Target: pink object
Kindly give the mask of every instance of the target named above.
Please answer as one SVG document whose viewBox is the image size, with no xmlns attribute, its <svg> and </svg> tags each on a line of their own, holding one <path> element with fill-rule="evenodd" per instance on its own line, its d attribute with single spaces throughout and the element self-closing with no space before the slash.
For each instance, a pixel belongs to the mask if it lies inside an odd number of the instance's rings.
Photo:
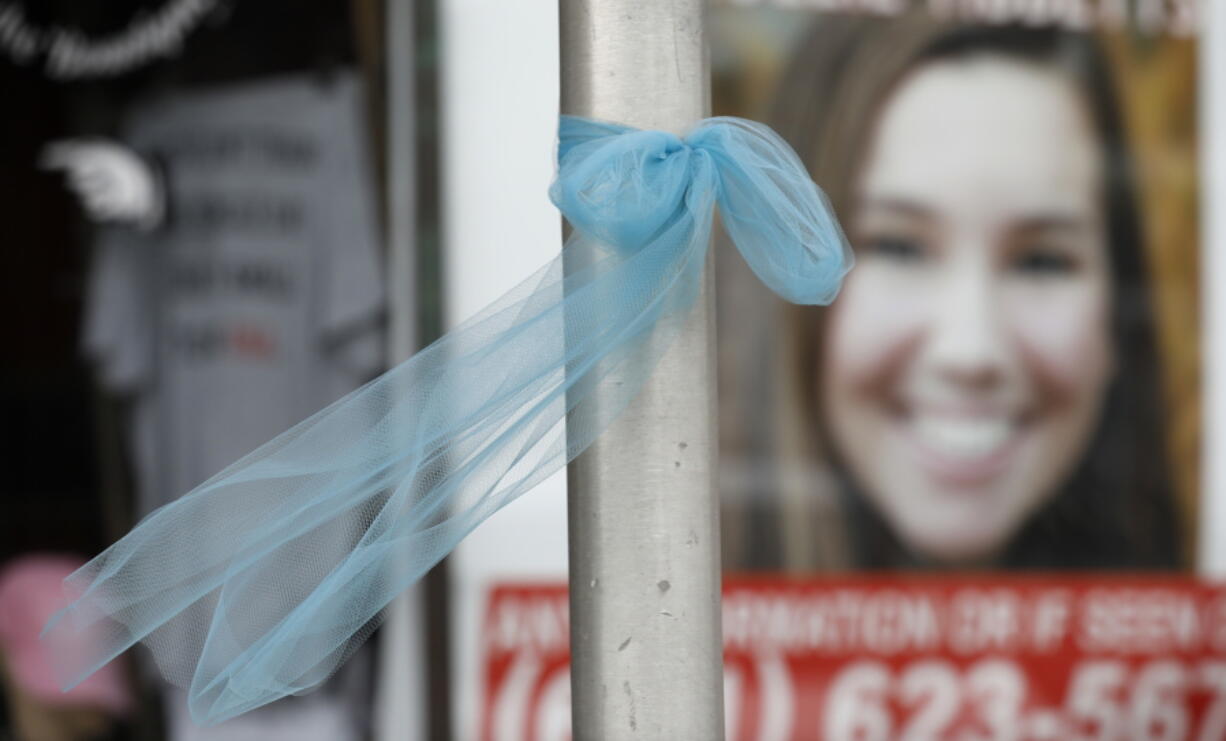
<svg viewBox="0 0 1226 741">
<path fill-rule="evenodd" d="M 121 659 L 105 666 L 68 692 L 62 692 L 53 667 L 52 647 L 40 640 L 40 633 L 50 616 L 66 603 L 63 587 L 63 579 L 84 564 L 83 560 L 68 556 L 40 554 L 24 556 L 0 568 L 0 656 L 13 682 L 24 692 L 52 706 L 99 707 L 118 715 L 126 714 L 133 702 L 122 670 Z M 56 654 L 71 655 L 86 654 L 92 636 L 61 631 L 59 643 L 53 648 Z"/>
</svg>

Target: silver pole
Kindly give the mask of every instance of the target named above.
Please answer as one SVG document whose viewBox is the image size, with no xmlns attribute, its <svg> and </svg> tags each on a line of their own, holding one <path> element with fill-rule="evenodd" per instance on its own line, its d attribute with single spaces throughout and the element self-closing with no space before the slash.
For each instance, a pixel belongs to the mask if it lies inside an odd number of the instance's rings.
<svg viewBox="0 0 1226 741">
<path fill-rule="evenodd" d="M 569 469 L 570 592 L 573 724 L 575 741 L 613 741 L 617 739 L 711 740 L 723 738 L 718 506 L 714 483 L 716 453 L 713 282 L 713 261 L 707 260 L 702 297 L 683 330 L 635 401 Z M 709 112 L 709 76 L 702 0 L 560 0 L 562 112 L 681 133 Z"/>
</svg>

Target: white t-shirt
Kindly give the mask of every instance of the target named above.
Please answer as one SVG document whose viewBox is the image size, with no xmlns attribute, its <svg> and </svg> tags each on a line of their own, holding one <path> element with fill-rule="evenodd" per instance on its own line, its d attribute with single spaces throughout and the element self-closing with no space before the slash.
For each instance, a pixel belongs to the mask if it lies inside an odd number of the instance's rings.
<svg viewBox="0 0 1226 741">
<path fill-rule="evenodd" d="M 378 371 L 383 359 L 380 326 L 386 298 L 380 268 L 374 190 L 365 148 L 360 86 L 354 76 L 339 76 L 329 82 L 296 76 L 197 92 L 178 93 L 135 107 L 123 135 L 126 144 L 164 163 L 170 202 L 169 223 L 148 235 L 115 227 L 98 241 L 92 273 L 84 341 L 106 386 L 136 395 L 135 444 L 142 514 L 175 499 L 254 448 L 357 386 Z"/>
<path fill-rule="evenodd" d="M 166 95 L 133 107 L 121 137 L 128 146 L 163 163 L 170 208 L 166 225 L 148 234 L 121 228 L 106 229 L 95 248 L 83 341 L 105 386 L 134 396 L 133 442 L 140 516 L 177 498 L 246 453 L 358 386 L 381 368 L 385 292 L 381 272 L 374 186 L 365 147 L 364 102 L 355 75 L 338 75 L 326 82 L 304 75 Z M 176 738 L 231 738 L 246 724 L 257 737 L 344 740 L 336 728 L 357 726 L 340 698 L 330 701 L 327 694 L 289 700 L 301 713 L 272 707 L 222 724 L 214 737 L 186 722 L 183 695 L 168 695 Z M 270 723 L 281 728 L 280 735 L 269 735 Z M 353 544 L 337 541 L 338 551 Z"/>
</svg>

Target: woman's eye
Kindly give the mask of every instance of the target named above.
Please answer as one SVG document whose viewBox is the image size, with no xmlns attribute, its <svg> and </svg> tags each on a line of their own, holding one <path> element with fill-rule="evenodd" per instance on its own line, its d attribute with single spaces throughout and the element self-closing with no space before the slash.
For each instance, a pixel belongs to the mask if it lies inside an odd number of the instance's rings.
<svg viewBox="0 0 1226 741">
<path fill-rule="evenodd" d="M 916 262 L 923 259 L 927 254 L 924 245 L 919 241 L 905 237 L 882 236 L 870 238 L 865 241 L 861 249 L 870 255 L 885 258 L 901 262 Z"/>
<path fill-rule="evenodd" d="M 1040 277 L 1053 276 L 1071 273 L 1076 270 L 1077 262 L 1073 257 L 1064 252 L 1049 248 L 1030 248 L 1015 254 L 1011 261 L 1012 268 L 1023 273 Z"/>
</svg>

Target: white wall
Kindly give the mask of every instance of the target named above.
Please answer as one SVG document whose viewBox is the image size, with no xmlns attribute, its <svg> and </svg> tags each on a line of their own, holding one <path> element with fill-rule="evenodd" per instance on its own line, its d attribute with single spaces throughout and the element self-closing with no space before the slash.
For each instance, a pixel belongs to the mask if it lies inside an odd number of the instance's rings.
<svg viewBox="0 0 1226 741">
<path fill-rule="evenodd" d="M 1202 30 L 1200 40 L 1200 130 L 1202 193 L 1202 310 L 1204 325 L 1204 446 L 1202 456 L 1204 468 L 1200 537 L 1200 570 L 1205 575 L 1219 578 L 1226 577 L 1226 3 L 1219 0 L 1201 0 Z"/>
<path fill-rule="evenodd" d="M 557 254 L 561 247 L 560 217 L 546 196 L 553 175 L 559 91 L 557 1 L 549 0 L 447 0 L 440 4 L 443 150 L 441 159 L 446 322 L 451 327 L 475 313 Z M 559 474 L 498 513 L 463 541 L 452 557 L 453 643 L 453 708 L 456 739 L 477 739 L 481 683 L 479 634 L 487 585 L 496 580 L 546 578 L 563 581 L 566 576 L 566 522 L 565 477 Z"/>
</svg>

